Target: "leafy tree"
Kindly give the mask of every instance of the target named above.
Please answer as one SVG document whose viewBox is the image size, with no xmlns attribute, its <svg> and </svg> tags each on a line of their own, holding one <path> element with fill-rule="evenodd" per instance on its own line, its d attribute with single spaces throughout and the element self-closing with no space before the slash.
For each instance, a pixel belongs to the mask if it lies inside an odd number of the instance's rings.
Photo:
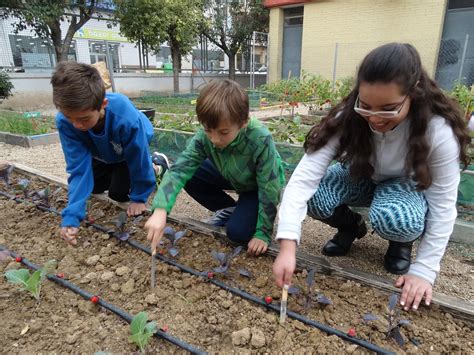
<svg viewBox="0 0 474 355">
<path fill-rule="evenodd" d="M 179 92 L 179 73 L 181 70 L 181 57 L 191 52 L 194 44 L 196 44 L 199 33 L 199 25 L 203 20 L 200 1 L 196 0 L 164 0 L 165 4 L 165 10 L 163 20 L 165 23 L 165 38 L 170 46 L 173 65 L 174 92 Z"/>
<path fill-rule="evenodd" d="M 224 51 L 229 59 L 229 78 L 235 81 L 235 56 L 245 43 L 249 41 L 254 31 L 266 31 L 268 28 L 268 10 L 263 7 L 263 0 L 204 0 L 204 11 L 206 18 L 202 24 L 202 32 L 211 42 Z"/>
<path fill-rule="evenodd" d="M 73 1 L 63 0 L 50 1 L 46 0 L 33 0 L 29 1 L 17 0 L 6 0 L 1 3 L 5 7 L 0 8 L 0 17 L 4 19 L 10 17 L 18 19 L 14 24 L 14 32 L 17 33 L 23 30 L 30 28 L 41 38 L 49 38 L 53 44 L 57 62 L 66 61 L 68 52 L 74 35 L 82 26 L 90 20 L 93 14 L 97 12 L 97 5 L 102 4 L 104 7 L 106 0 L 77 0 Z M 61 22 L 67 22 L 69 26 L 63 39 L 61 27 Z"/>
<path fill-rule="evenodd" d="M 115 0 L 116 6 L 116 18 L 120 25 L 121 31 L 126 37 L 135 42 L 140 43 L 147 51 L 151 50 L 157 53 L 160 49 L 161 44 L 167 41 L 170 47 L 173 64 L 174 92 L 179 92 L 179 74 L 181 67 L 181 57 L 189 53 L 196 42 L 199 31 L 199 26 L 202 16 L 202 8 L 199 0 L 143 0 L 139 1 Z"/>
<path fill-rule="evenodd" d="M 162 16 L 164 12 L 164 0 L 142 0 L 138 1 L 122 0 L 113 0 L 116 6 L 115 11 L 115 21 L 120 23 L 120 32 L 131 41 L 142 47 L 142 54 L 146 53 L 150 50 L 157 52 L 164 41 L 165 35 L 164 28 L 165 30 L 164 22 Z"/>
</svg>

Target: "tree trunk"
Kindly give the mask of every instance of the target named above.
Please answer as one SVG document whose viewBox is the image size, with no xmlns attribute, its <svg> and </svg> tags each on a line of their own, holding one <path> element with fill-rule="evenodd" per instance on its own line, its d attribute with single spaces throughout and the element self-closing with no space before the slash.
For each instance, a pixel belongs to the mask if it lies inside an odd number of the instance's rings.
<svg viewBox="0 0 474 355">
<path fill-rule="evenodd" d="M 230 79 L 235 81 L 235 53 L 226 53 L 228 57 L 229 61 L 229 79 Z"/>
<path fill-rule="evenodd" d="M 173 83 L 174 91 L 175 93 L 179 93 L 179 81 L 180 61 L 180 52 L 179 45 L 178 45 L 171 43 L 170 49 L 171 49 L 172 60 L 173 66 Z"/>
<path fill-rule="evenodd" d="M 60 57 L 58 62 L 67 61 L 68 59 L 68 54 L 71 42 L 72 42 L 72 37 L 68 37 L 69 33 L 64 40 L 62 44 L 61 49 Z"/>
<path fill-rule="evenodd" d="M 52 41 L 55 53 L 56 62 L 58 63 L 62 61 L 64 61 L 68 58 L 64 58 L 63 53 L 63 49 L 61 35 L 61 30 L 58 25 L 58 28 L 49 27 L 51 28 L 51 32 L 50 37 Z"/>
<path fill-rule="evenodd" d="M 138 48 L 139 60 L 140 70 L 142 70 L 142 62 L 141 47 L 141 40 L 139 40 L 138 43 Z"/>
</svg>

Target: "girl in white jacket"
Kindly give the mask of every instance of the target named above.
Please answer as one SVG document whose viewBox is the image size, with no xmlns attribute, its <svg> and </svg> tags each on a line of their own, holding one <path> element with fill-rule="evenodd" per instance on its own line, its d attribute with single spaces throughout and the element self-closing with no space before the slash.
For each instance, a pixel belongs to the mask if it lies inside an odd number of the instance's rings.
<svg viewBox="0 0 474 355">
<path fill-rule="evenodd" d="M 304 146 L 306 153 L 295 170 L 285 190 L 280 208 L 277 236 L 281 249 L 272 269 L 278 285 L 290 284 L 295 267 L 295 255 L 301 232 L 301 224 L 306 214 L 338 229 L 337 234 L 322 248 L 323 255 L 338 256 L 347 254 L 354 240 L 365 236 L 368 231 L 361 215 L 351 211 L 349 207 L 369 206 L 369 221 L 379 236 L 390 242 L 384 258 L 384 268 L 390 272 L 401 275 L 394 285 L 403 288 L 400 303 L 407 309 L 417 309 L 423 297 L 428 306 L 432 296 L 432 286 L 439 271 L 440 263 L 455 222 L 457 191 L 460 178 L 459 163 L 469 164 L 466 148 L 470 139 L 458 106 L 443 93 L 422 67 L 419 55 L 414 47 L 408 44 L 392 43 L 376 48 L 367 55 L 359 67 L 355 89 L 308 133 Z M 412 242 L 421 237 L 415 260 L 411 261 Z"/>
</svg>

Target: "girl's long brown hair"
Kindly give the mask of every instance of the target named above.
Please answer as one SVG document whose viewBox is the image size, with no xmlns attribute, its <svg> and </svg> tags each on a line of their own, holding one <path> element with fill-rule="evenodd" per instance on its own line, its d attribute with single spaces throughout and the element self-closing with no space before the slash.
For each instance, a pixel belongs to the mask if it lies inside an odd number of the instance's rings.
<svg viewBox="0 0 474 355">
<path fill-rule="evenodd" d="M 341 134 L 340 143 L 336 158 L 343 162 L 349 163 L 351 174 L 355 179 L 362 178 L 370 178 L 374 171 L 373 167 L 370 163 L 370 158 L 373 151 L 372 133 L 366 120 L 352 109 L 359 93 L 359 87 L 362 82 L 373 83 L 397 83 L 405 95 L 409 95 L 411 102 L 407 120 L 411 120 L 408 144 L 409 150 L 406 163 L 406 176 L 413 169 L 418 190 L 428 189 L 432 182 L 432 178 L 428 163 L 429 146 L 425 136 L 429 121 L 436 115 L 443 117 L 450 125 L 460 145 L 460 160 L 466 168 L 470 160 L 466 152 L 470 139 L 467 129 L 458 105 L 454 100 L 446 96 L 436 83 L 431 79 L 422 67 L 419 55 L 415 48 L 409 44 L 391 43 L 379 47 L 373 50 L 364 58 L 359 69 L 355 87 L 347 97 L 343 99 L 341 103 L 335 106 L 323 120 L 312 128 L 306 136 L 304 147 L 307 153 L 313 152 L 323 147 L 336 134 Z"/>
</svg>

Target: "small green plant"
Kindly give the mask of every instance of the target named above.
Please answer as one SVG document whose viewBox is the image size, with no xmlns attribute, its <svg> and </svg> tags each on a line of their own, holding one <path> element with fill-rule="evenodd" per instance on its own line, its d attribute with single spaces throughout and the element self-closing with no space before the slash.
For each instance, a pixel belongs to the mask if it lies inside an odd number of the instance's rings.
<svg viewBox="0 0 474 355">
<path fill-rule="evenodd" d="M 29 270 L 25 269 L 9 270 L 5 272 L 5 276 L 8 282 L 20 285 L 24 287 L 21 289 L 30 292 L 35 299 L 39 301 L 42 283 L 45 277 L 53 273 L 56 267 L 57 263 L 55 260 L 49 260 L 42 267 L 31 274 Z"/>
<path fill-rule="evenodd" d="M 452 91 L 447 94 L 452 97 L 458 102 L 462 111 L 463 115 L 467 115 L 474 111 L 474 103 L 473 98 L 474 94 L 472 94 L 468 86 L 463 84 L 458 81 L 456 81 Z"/>
<path fill-rule="evenodd" d="M 135 316 L 132 320 L 130 327 L 131 336 L 129 337 L 129 341 L 134 343 L 139 347 L 141 352 L 144 352 L 149 340 L 156 331 L 157 327 L 156 322 L 152 321 L 147 323 L 148 319 L 148 315 L 146 312 L 142 311 Z"/>
<path fill-rule="evenodd" d="M 5 98 L 5 99 L 11 96 L 12 96 L 12 92 L 11 92 L 14 87 L 14 86 L 11 82 L 9 76 L 4 72 L 0 72 L 0 98 Z"/>
</svg>

